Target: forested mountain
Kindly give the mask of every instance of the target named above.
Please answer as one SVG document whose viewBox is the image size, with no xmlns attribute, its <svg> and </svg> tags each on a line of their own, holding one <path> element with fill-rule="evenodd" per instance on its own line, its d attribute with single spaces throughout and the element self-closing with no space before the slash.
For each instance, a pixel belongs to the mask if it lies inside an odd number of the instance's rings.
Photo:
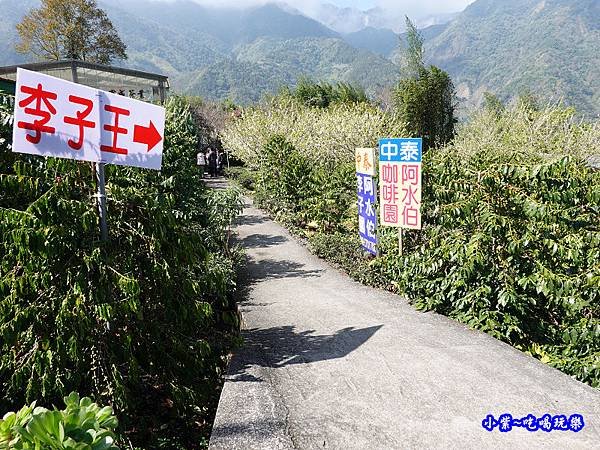
<svg viewBox="0 0 600 450">
<path fill-rule="evenodd" d="M 390 29 L 369 27 L 367 27 L 357 31 L 344 35 L 344 40 L 356 48 L 368 50 L 381 56 L 390 57 L 399 46 L 399 35 Z"/>
<path fill-rule="evenodd" d="M 229 97 L 238 102 L 254 101 L 284 84 L 293 83 L 303 75 L 318 79 L 360 82 L 372 95 L 382 87 L 391 85 L 398 78 L 398 45 L 405 37 L 375 22 L 375 11 L 358 14 L 356 10 L 328 6 L 322 20 L 334 24 L 345 20 L 358 31 L 342 34 L 280 3 L 245 9 L 208 8 L 189 0 L 166 2 L 134 0 L 100 0 L 98 4 L 105 9 L 128 47 L 129 59 L 121 65 L 168 74 L 174 89 L 217 99 Z M 542 99 L 562 99 L 588 115 L 600 114 L 600 0 L 477 0 L 448 23 L 423 28 L 427 61 L 449 72 L 466 106 L 479 105 L 485 91 L 493 92 L 505 101 L 525 92 L 536 94 Z M 29 8 L 38 4 L 38 0 L 0 0 L 0 65 L 24 62 L 24 57 L 14 53 L 15 25 Z"/>
<path fill-rule="evenodd" d="M 333 81 L 348 81 L 362 84 L 370 94 L 393 82 L 397 75 L 397 67 L 387 59 L 363 49 L 356 49 L 343 40 L 342 35 L 284 5 L 269 4 L 264 6 L 244 9 L 207 8 L 188 0 L 179 0 L 171 3 L 134 0 L 105 0 L 98 3 L 106 11 L 126 45 L 129 60 L 118 64 L 138 69 L 168 74 L 173 89 L 216 99 L 230 98 L 238 102 L 258 101 L 265 93 L 276 92 L 282 85 L 293 83 L 302 76 Z M 3 12 L 0 27 L 2 42 L 0 64 L 10 64 L 23 61 L 13 50 L 16 34 L 13 27 L 28 9 L 39 4 L 36 0 L 0 0 L 0 6 Z"/>
<path fill-rule="evenodd" d="M 162 3 L 133 1 L 125 3 L 126 9 L 113 6 L 114 0 L 109 0 L 107 11 L 129 46 L 130 64 L 140 69 L 162 71 L 170 75 L 175 89 L 216 99 L 229 97 L 238 102 L 258 101 L 265 93 L 276 92 L 283 84 L 293 84 L 301 75 L 319 79 L 359 82 L 371 93 L 393 81 L 397 75 L 397 69 L 390 61 L 364 50 L 357 51 L 343 40 L 342 36 L 316 21 L 282 5 L 269 5 L 246 9 L 222 9 L 206 8 L 192 2 L 180 0 L 166 7 Z M 157 40 L 149 30 L 140 32 L 141 27 L 154 27 L 154 33 L 163 36 L 155 49 L 151 46 Z M 133 27 L 128 25 L 135 21 L 140 24 Z M 371 70 L 376 66 L 378 71 Z"/>
<path fill-rule="evenodd" d="M 386 59 L 363 50 L 357 50 L 339 39 L 331 38 L 308 38 L 284 40 L 266 37 L 260 38 L 248 45 L 239 46 L 235 51 L 235 57 L 226 59 L 194 72 L 180 76 L 176 81 L 186 92 L 205 93 L 210 92 L 214 98 L 224 98 L 230 96 L 235 99 L 259 100 L 263 93 L 275 92 L 284 85 L 294 85 L 300 77 L 305 76 L 320 80 L 344 80 L 351 81 L 366 87 L 368 92 L 373 94 L 392 84 L 398 76 L 396 66 Z"/>
<path fill-rule="evenodd" d="M 479 103 L 485 91 L 493 92 L 506 100 L 525 92 L 530 92 L 543 99 L 563 100 L 587 115 L 600 115 L 600 0 L 478 0 L 468 7 L 438 35 L 426 42 L 426 57 L 428 61 L 448 71 L 452 76 L 458 88 L 458 94 L 472 104 Z"/>
</svg>

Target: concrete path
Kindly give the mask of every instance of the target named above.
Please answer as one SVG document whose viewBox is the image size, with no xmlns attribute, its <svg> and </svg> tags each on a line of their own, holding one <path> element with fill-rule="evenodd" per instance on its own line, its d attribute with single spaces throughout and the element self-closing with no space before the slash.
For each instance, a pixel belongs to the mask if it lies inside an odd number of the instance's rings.
<svg viewBox="0 0 600 450">
<path fill-rule="evenodd" d="M 437 314 L 417 312 L 398 296 L 358 284 L 311 254 L 281 227 L 269 220 L 258 210 L 248 205 L 237 229 L 239 242 L 247 249 L 248 258 L 241 309 L 245 323 L 243 334 L 246 343 L 233 357 L 222 394 L 210 444 L 212 450 L 293 449 L 533 448 L 586 449 L 600 448 L 600 392 L 585 385 L 490 337 Z M 536 416 L 580 413 L 585 418 L 585 428 L 577 434 L 571 431 L 531 432 L 518 428 L 506 433 L 485 431 L 481 423 L 489 413 L 496 418 L 504 412 L 519 418 L 532 414 Z"/>
</svg>

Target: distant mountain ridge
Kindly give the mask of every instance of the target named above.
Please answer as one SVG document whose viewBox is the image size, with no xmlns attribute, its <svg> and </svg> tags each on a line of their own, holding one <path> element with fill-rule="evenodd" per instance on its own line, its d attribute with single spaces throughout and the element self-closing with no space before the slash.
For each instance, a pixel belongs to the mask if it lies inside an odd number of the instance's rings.
<svg viewBox="0 0 600 450">
<path fill-rule="evenodd" d="M 342 36 L 314 20 L 306 17 L 293 10 L 270 4 L 245 10 L 205 8 L 189 1 L 176 2 L 166 9 L 160 4 L 148 4 L 139 1 L 127 3 L 127 10 L 118 9 L 110 4 L 107 11 L 126 42 L 130 43 L 130 64 L 144 70 L 162 70 L 171 76 L 173 86 L 177 89 L 215 99 L 231 98 L 240 102 L 258 101 L 265 93 L 274 93 L 283 85 L 293 84 L 302 76 L 333 81 L 347 81 L 361 84 L 371 93 L 392 82 L 398 70 L 389 60 L 364 50 L 357 50 L 343 40 Z M 147 23 L 173 31 L 165 37 L 165 41 L 179 40 L 178 51 L 171 51 L 168 59 L 152 47 L 152 42 L 137 42 L 147 39 L 148 34 L 138 32 L 137 27 L 131 27 L 133 14 L 142 23 Z M 372 73 L 369 68 L 377 66 L 381 69 Z M 178 59 L 178 52 L 184 56 Z"/>
<path fill-rule="evenodd" d="M 433 38 L 426 41 L 426 54 L 427 60 L 449 72 L 458 88 L 459 95 L 472 105 L 480 104 L 484 92 L 489 91 L 506 100 L 526 92 L 536 94 L 542 99 L 562 99 L 582 112 L 592 116 L 600 115 L 600 0 L 477 0 Z"/>
<path fill-rule="evenodd" d="M 405 12 L 392 11 L 378 6 L 365 10 L 354 7 L 340 7 L 327 2 L 308 9 L 305 13 L 310 17 L 322 23 L 328 27 L 342 34 L 355 33 L 368 28 L 391 30 L 397 33 L 405 31 Z M 439 14 L 431 14 L 424 17 L 412 17 L 413 22 L 420 28 L 424 28 L 428 26 L 442 24 L 446 23 L 452 20 L 458 13 L 443 13 Z"/>
<path fill-rule="evenodd" d="M 329 7 L 330 14 L 341 13 L 338 19 L 360 27 L 358 31 L 340 33 L 288 6 L 275 4 L 243 9 L 206 8 L 190 0 L 177 0 L 168 3 L 137 0 L 99 0 L 128 46 L 129 60 L 120 65 L 169 75 L 173 89 L 215 99 L 231 98 L 239 102 L 252 102 L 286 84 L 294 84 L 301 75 L 332 81 L 348 81 L 361 83 L 371 95 L 395 84 L 399 74 L 398 63 L 405 36 L 383 26 L 366 26 L 354 8 Z M 448 71 L 453 78 L 463 105 L 478 106 L 487 90 L 506 101 L 528 91 L 543 99 L 561 99 L 589 116 L 600 115 L 600 0 L 477 0 L 449 22 L 421 29 L 425 39 L 426 61 Z M 14 53 L 14 45 L 17 39 L 14 27 L 28 9 L 39 4 L 39 0 L 0 0 L 0 65 L 15 64 L 29 59 Z"/>
<path fill-rule="evenodd" d="M 98 5 L 106 11 L 128 48 L 129 60 L 117 64 L 142 70 L 168 74 L 174 90 L 197 94 L 207 98 L 222 99 L 229 97 L 238 102 L 258 101 L 265 93 L 275 92 L 285 84 L 294 84 L 299 77 L 305 76 L 332 81 L 346 81 L 359 83 L 372 93 L 393 81 L 397 72 L 396 66 L 387 59 L 363 49 L 356 49 L 343 40 L 343 36 L 290 7 L 274 4 L 242 9 L 207 8 L 189 0 L 179 0 L 169 3 L 134 0 L 101 0 Z M 12 41 L 3 52 L 2 65 L 25 60 L 12 50 L 16 36 L 14 26 L 28 9 L 39 4 L 37 0 L 0 0 L 0 5 L 11 13 L 0 17 L 0 37 L 8 36 Z"/>
</svg>

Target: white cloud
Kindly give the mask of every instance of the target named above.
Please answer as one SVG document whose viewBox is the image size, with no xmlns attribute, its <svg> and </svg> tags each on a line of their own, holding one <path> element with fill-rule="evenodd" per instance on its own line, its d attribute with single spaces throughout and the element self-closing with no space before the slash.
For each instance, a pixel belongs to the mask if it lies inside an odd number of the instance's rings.
<svg viewBox="0 0 600 450">
<path fill-rule="evenodd" d="M 461 11 L 475 0 L 375 0 L 375 3 L 380 7 L 391 13 L 405 15 L 416 18 L 424 17 L 430 15 L 434 15 L 450 13 Z"/>
<path fill-rule="evenodd" d="M 370 3 L 380 7 L 394 14 L 406 15 L 417 18 L 437 14 L 442 14 L 460 11 L 475 0 L 372 0 Z M 195 0 L 198 3 L 207 6 L 230 8 L 243 8 L 260 5 L 273 2 L 274 0 Z M 333 0 L 275 0 L 282 3 L 286 3 L 299 10 L 305 12 L 315 12 L 320 4 L 329 3 L 349 6 L 357 3 L 349 1 Z M 360 3 L 364 5 L 365 1 Z M 364 6 L 359 9 L 365 9 Z"/>
</svg>

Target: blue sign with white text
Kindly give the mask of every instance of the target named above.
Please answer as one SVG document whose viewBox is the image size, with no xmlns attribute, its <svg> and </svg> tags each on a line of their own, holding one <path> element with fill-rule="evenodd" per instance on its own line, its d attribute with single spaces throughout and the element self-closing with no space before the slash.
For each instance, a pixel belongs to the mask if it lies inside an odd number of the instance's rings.
<svg viewBox="0 0 600 450">
<path fill-rule="evenodd" d="M 420 163 L 422 160 L 422 138 L 390 138 L 388 139 L 381 139 L 379 142 L 379 148 L 380 162 L 413 162 Z"/>
<path fill-rule="evenodd" d="M 497 428 L 501 432 L 505 433 L 510 431 L 514 428 L 521 428 L 531 432 L 542 431 L 546 432 L 557 431 L 563 431 L 580 432 L 585 426 L 584 417 L 580 414 L 573 414 L 568 417 L 565 415 L 555 415 L 545 414 L 539 417 L 529 414 L 525 417 L 517 418 L 508 413 L 500 415 L 497 419 L 489 413 L 482 422 L 482 427 L 491 432 Z"/>
<path fill-rule="evenodd" d="M 376 232 L 377 226 L 377 218 L 375 202 L 376 200 L 376 189 L 373 176 L 357 173 L 358 203 L 359 229 L 359 233 L 363 249 L 376 256 L 377 256 L 377 236 Z"/>
</svg>

